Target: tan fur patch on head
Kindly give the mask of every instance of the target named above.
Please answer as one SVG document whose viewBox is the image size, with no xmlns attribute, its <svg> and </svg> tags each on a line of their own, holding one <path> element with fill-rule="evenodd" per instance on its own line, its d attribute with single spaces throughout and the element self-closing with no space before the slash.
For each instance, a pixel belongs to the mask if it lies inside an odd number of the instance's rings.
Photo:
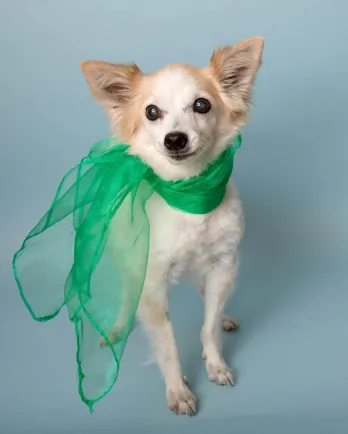
<svg viewBox="0 0 348 434">
<path fill-rule="evenodd" d="M 132 137 L 138 132 L 141 125 L 141 115 L 144 102 L 148 97 L 150 93 L 150 89 L 147 85 L 146 87 L 147 77 L 143 75 L 132 85 L 132 91 L 130 100 L 119 110 L 114 107 L 108 110 L 113 125 L 113 129 L 117 130 L 121 140 L 125 141 L 126 143 L 131 141 Z"/>
</svg>

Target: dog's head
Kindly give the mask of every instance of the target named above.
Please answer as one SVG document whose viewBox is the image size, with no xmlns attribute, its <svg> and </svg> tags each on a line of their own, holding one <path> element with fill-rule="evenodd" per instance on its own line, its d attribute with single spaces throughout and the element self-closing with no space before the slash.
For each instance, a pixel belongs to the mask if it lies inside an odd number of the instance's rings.
<svg viewBox="0 0 348 434">
<path fill-rule="evenodd" d="M 260 65 L 263 48 L 263 37 L 254 37 L 214 52 L 207 67 L 198 68 L 182 64 L 169 65 L 151 74 L 145 74 L 135 65 L 121 65 L 95 61 L 82 62 L 81 68 L 89 84 L 93 95 L 106 109 L 111 119 L 113 131 L 124 142 L 131 146 L 131 152 L 147 162 L 161 178 L 173 180 L 188 178 L 196 175 L 225 148 L 230 140 L 237 134 L 240 127 L 246 122 L 248 107 L 251 97 L 251 90 L 255 75 Z"/>
</svg>

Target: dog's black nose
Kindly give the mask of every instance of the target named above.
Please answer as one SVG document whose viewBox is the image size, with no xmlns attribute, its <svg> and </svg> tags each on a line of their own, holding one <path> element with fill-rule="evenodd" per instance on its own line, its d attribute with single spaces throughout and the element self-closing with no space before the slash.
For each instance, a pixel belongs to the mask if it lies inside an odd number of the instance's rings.
<svg viewBox="0 0 348 434">
<path fill-rule="evenodd" d="M 185 148 L 188 142 L 188 137 L 185 133 L 179 132 L 171 132 L 166 135 L 164 139 L 164 144 L 166 148 L 170 151 L 179 151 Z"/>
</svg>

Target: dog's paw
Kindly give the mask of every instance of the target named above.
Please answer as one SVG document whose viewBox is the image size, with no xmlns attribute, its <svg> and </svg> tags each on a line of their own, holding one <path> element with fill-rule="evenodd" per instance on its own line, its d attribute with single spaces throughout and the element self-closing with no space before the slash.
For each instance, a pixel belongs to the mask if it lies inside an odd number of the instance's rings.
<svg viewBox="0 0 348 434">
<path fill-rule="evenodd" d="M 229 332 L 232 331 L 236 331 L 239 327 L 239 326 L 238 322 L 234 319 L 225 316 L 222 321 L 222 330 L 225 331 Z"/>
<path fill-rule="evenodd" d="M 172 411 L 177 415 L 183 415 L 194 416 L 196 413 L 196 398 L 186 385 L 188 383 L 186 378 L 185 384 L 184 382 L 178 389 L 172 390 L 174 389 L 169 389 L 167 393 L 167 400 L 168 408 Z"/>
<path fill-rule="evenodd" d="M 214 365 L 210 363 L 206 364 L 208 375 L 209 380 L 210 380 L 218 385 L 227 386 L 234 386 L 234 381 L 232 373 L 230 369 L 226 364 L 222 364 Z"/>
</svg>

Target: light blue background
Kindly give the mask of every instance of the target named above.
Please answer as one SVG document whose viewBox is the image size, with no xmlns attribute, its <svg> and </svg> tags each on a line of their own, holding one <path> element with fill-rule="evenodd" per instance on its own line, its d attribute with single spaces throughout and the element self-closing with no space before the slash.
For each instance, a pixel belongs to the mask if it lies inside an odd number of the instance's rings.
<svg viewBox="0 0 348 434">
<path fill-rule="evenodd" d="M 0 433 L 76 433 L 236 433 L 279 434 L 348 433 L 348 180 L 347 108 L 348 94 L 348 4 L 342 0 L 296 0 L 288 1 L 252 0 L 128 1 L 110 0 L 0 0 L 0 216 L 1 220 L 0 261 L 1 284 L 0 321 Z M 150 356 L 143 333 L 138 326 L 129 340 L 117 386 L 97 407 L 93 417 L 79 400 L 76 385 L 74 332 L 65 315 L 45 325 L 33 323 L 21 302 L 11 275 L 10 260 L 25 235 L 47 208 L 61 176 L 84 155 L 92 143 L 108 135 L 108 123 L 101 108 L 92 100 L 79 69 L 79 61 L 93 59 L 122 62 L 135 60 L 146 72 L 165 64 L 182 61 L 204 66 L 214 47 L 258 34 L 265 37 L 264 64 L 258 76 L 251 119 L 244 131 L 244 144 L 236 156 L 235 177 L 246 210 L 247 231 L 242 250 L 242 266 L 236 295 L 229 304 L 229 311 L 238 317 L 242 325 L 238 334 L 224 336 L 225 355 L 239 377 L 235 389 L 220 388 L 208 382 L 200 354 L 199 332 L 202 322 L 202 308 L 198 295 L 190 288 L 182 286 L 172 293 L 172 315 L 184 369 L 201 404 L 196 418 L 175 417 L 166 408 L 163 382 L 155 365 L 144 365 Z"/>
</svg>

